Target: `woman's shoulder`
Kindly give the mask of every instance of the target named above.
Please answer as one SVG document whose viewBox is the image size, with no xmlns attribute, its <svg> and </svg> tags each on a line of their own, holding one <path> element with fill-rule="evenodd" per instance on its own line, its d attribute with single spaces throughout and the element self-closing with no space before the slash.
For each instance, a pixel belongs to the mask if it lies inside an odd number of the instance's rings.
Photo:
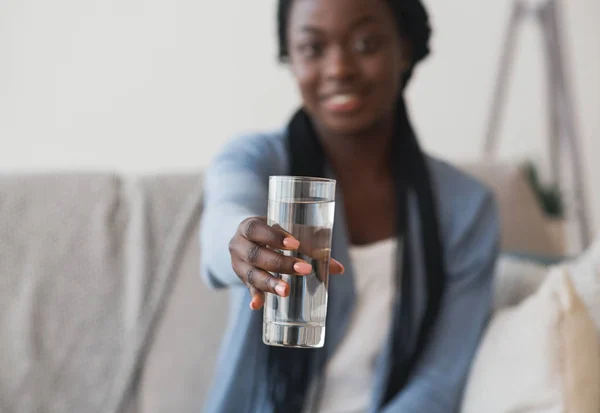
<svg viewBox="0 0 600 413">
<path fill-rule="evenodd" d="M 271 173 L 279 173 L 278 171 L 285 170 L 288 162 L 288 156 L 286 148 L 286 135 L 284 130 L 276 130 L 272 131 L 243 133 L 236 135 L 228 140 L 221 148 L 213 159 L 208 168 L 209 170 L 214 169 L 230 168 L 250 169 L 254 170 L 259 169 Z"/>
<path fill-rule="evenodd" d="M 286 134 L 284 129 L 277 130 L 257 132 L 258 131 L 242 133 L 235 135 L 226 142 L 221 149 L 220 154 L 237 154 L 243 156 L 266 156 L 276 154 L 284 154 L 286 147 Z"/>
<path fill-rule="evenodd" d="M 461 239 L 465 234 L 482 231 L 493 233 L 498 233 L 499 222 L 497 206 L 493 191 L 476 178 L 449 163 L 433 157 L 428 157 L 428 163 L 438 201 L 442 229 L 449 241 Z M 479 227 L 474 231 L 473 226 Z"/>
</svg>

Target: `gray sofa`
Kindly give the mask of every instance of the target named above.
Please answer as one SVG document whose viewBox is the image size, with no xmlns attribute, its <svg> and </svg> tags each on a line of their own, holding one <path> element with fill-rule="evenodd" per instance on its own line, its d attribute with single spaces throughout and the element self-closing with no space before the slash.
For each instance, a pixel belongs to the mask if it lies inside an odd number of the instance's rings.
<svg viewBox="0 0 600 413">
<path fill-rule="evenodd" d="M 220 338 L 227 316 L 227 294 L 207 290 L 200 280 L 197 230 L 201 212 L 202 183 L 200 174 L 125 177 L 112 174 L 57 174 L 0 175 L 0 413 L 21 413 L 200 412 L 213 371 Z"/>
</svg>

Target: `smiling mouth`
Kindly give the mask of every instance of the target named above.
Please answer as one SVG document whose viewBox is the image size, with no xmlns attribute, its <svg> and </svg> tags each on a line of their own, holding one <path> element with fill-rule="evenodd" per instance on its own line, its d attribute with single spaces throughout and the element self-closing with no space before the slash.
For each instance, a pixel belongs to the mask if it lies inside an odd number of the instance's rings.
<svg viewBox="0 0 600 413">
<path fill-rule="evenodd" d="M 325 108 L 329 111 L 336 113 L 347 113 L 354 112 L 358 110 L 362 107 L 363 103 L 363 99 L 359 94 L 355 93 L 341 93 L 332 95 L 324 99 L 323 103 Z"/>
</svg>

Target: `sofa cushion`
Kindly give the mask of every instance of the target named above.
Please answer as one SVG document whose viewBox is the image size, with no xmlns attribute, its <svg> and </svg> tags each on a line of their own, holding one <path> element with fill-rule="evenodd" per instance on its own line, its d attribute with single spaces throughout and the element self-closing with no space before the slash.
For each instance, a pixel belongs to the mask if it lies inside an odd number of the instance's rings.
<svg viewBox="0 0 600 413">
<path fill-rule="evenodd" d="M 226 326 L 228 313 L 228 292 L 209 290 L 200 278 L 199 272 L 200 264 L 198 238 L 197 234 L 188 245 L 179 269 L 179 275 L 157 329 L 140 378 L 137 399 L 137 412 L 142 413 L 194 413 L 201 412 L 212 378 L 223 332 Z"/>
<path fill-rule="evenodd" d="M 515 256 L 511 254 L 502 254 L 497 262 L 495 274 L 495 295 L 494 306 L 495 310 L 519 304 L 523 300 L 536 291 L 543 282 L 550 267 L 536 258 L 532 259 L 525 256 Z M 600 338 L 600 235 L 589 248 L 577 257 L 559 262 L 555 261 L 555 265 L 560 265 L 567 269 L 577 293 L 585 304 L 595 324 Z"/>
<path fill-rule="evenodd" d="M 100 174 L 0 175 L 0 411 L 7 413 L 27 412 L 110 411 L 107 401 L 115 397 L 114 378 L 118 376 L 124 357 L 127 338 L 125 333 L 124 306 L 126 291 L 123 268 L 127 206 L 121 196 L 121 183 L 117 176 Z"/>
<path fill-rule="evenodd" d="M 494 311 L 517 305 L 537 291 L 544 281 L 548 272 L 548 266 L 532 260 L 507 254 L 501 254 L 496 265 L 494 281 L 495 281 L 494 290 Z"/>
<path fill-rule="evenodd" d="M 0 410 L 4 413 L 30 412 L 49 413 L 102 411 L 107 413 L 121 411 L 125 403 L 131 413 L 132 389 L 145 358 L 148 341 L 175 279 L 173 275 L 194 225 L 199 220 L 201 201 L 201 181 L 198 175 L 152 177 L 128 179 L 112 174 L 65 174 L 0 176 L 0 344 Z"/>
</svg>

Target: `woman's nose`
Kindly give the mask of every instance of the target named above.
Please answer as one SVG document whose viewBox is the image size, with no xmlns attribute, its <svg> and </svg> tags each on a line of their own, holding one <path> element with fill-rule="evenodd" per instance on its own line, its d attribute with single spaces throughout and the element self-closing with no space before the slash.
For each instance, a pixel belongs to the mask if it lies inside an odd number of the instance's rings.
<svg viewBox="0 0 600 413">
<path fill-rule="evenodd" d="M 352 57 L 350 54 L 341 47 L 334 47 L 336 48 L 331 48 L 325 60 L 325 65 L 324 69 L 326 77 L 330 79 L 341 80 L 346 80 L 354 76 L 356 71 Z"/>
</svg>

